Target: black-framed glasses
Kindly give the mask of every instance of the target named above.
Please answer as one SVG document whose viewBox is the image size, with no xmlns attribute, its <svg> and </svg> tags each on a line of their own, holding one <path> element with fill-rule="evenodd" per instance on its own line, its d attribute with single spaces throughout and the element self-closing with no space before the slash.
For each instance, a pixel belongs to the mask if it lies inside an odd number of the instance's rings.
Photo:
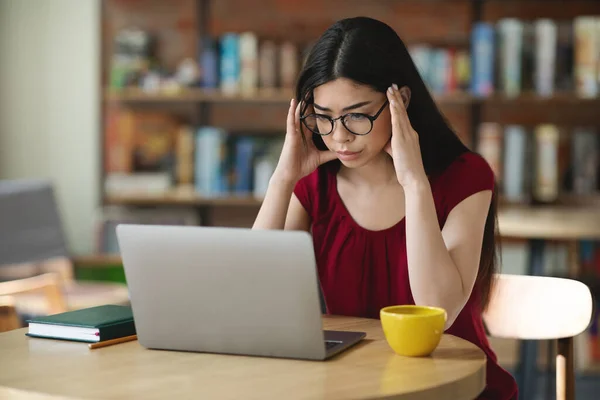
<svg viewBox="0 0 600 400">
<path fill-rule="evenodd" d="M 312 113 L 300 118 L 301 122 L 312 132 L 319 135 L 324 136 L 331 134 L 334 129 L 334 125 L 337 120 L 340 120 L 344 127 L 351 133 L 355 135 L 361 136 L 369 134 L 372 130 L 374 121 L 376 120 L 388 104 L 387 98 L 384 103 L 374 116 L 362 113 L 347 113 L 337 118 L 333 118 L 324 114 Z"/>
</svg>

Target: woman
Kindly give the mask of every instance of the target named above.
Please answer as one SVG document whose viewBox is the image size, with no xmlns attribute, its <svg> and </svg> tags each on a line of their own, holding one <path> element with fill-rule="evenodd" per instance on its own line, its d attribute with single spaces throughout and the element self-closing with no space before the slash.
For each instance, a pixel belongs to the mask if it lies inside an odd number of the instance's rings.
<svg viewBox="0 0 600 400">
<path fill-rule="evenodd" d="M 448 315 L 447 332 L 468 340 L 479 346 L 487 354 L 487 385 L 481 399 L 511 399 L 517 397 L 515 380 L 499 366 L 485 336 L 481 313 L 488 301 L 496 265 L 494 176 L 488 164 L 479 156 L 469 151 L 450 128 L 429 94 L 403 42 L 389 26 L 373 19 L 361 17 L 339 21 L 327 30 L 313 47 L 299 76 L 295 98 L 291 102 L 287 119 L 287 131 L 281 156 L 254 225 L 254 229 L 284 229 L 312 231 L 320 281 L 328 312 L 332 314 L 378 318 L 381 307 L 399 304 L 420 304 L 445 308 Z"/>
</svg>

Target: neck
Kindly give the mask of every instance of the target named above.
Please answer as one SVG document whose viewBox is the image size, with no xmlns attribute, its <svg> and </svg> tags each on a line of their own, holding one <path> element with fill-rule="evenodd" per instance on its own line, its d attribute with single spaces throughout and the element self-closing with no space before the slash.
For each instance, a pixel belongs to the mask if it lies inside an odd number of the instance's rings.
<svg viewBox="0 0 600 400">
<path fill-rule="evenodd" d="M 381 152 L 379 156 L 375 158 L 365 165 L 358 168 L 350 168 L 346 167 L 342 164 L 340 168 L 339 173 L 343 178 L 354 184 L 367 186 L 373 188 L 375 187 L 386 186 L 392 183 L 398 184 L 392 159 L 387 153 Z"/>
</svg>

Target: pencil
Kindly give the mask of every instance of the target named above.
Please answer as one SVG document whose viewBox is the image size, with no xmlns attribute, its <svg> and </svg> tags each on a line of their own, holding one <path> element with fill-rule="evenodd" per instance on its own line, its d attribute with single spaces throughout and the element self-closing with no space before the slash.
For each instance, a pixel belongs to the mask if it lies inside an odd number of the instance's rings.
<svg viewBox="0 0 600 400">
<path fill-rule="evenodd" d="M 137 340 L 137 335 L 130 335 L 132 336 L 127 336 L 119 338 L 108 340 L 103 341 L 89 344 L 88 347 L 91 349 L 95 349 L 112 345 L 126 342 L 130 341 Z"/>
</svg>

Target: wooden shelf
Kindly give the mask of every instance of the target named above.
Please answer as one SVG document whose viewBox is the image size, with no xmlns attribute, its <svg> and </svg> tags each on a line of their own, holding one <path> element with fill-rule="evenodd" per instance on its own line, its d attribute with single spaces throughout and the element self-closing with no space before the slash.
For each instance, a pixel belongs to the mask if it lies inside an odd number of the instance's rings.
<svg viewBox="0 0 600 400">
<path fill-rule="evenodd" d="M 275 89 L 260 89 L 253 93 L 249 94 L 225 94 L 217 89 L 185 89 L 174 93 L 164 92 L 149 93 L 137 88 L 129 88 L 121 90 L 106 89 L 104 95 L 104 100 L 110 102 L 135 103 L 179 103 L 200 102 L 223 103 L 261 103 L 288 104 L 294 94 L 293 90 Z M 474 100 L 472 96 L 466 93 L 455 93 L 453 94 L 436 95 L 435 97 L 438 102 L 446 104 L 469 104 Z"/>
<path fill-rule="evenodd" d="M 475 101 L 491 105 L 511 105 L 516 106 L 539 105 L 574 105 L 600 103 L 600 97 L 589 98 L 579 97 L 577 94 L 569 92 L 557 92 L 550 96 L 541 96 L 533 92 L 523 92 L 517 96 L 511 97 L 500 94 L 495 94 L 491 96 L 482 98 L 474 97 L 473 101 Z"/>
<path fill-rule="evenodd" d="M 499 231 L 501 236 L 513 238 L 563 240 L 600 239 L 600 213 L 597 207 L 549 206 L 504 206 L 499 209 L 498 216 Z"/>
<path fill-rule="evenodd" d="M 182 206 L 188 205 L 191 206 L 234 206 L 257 207 L 262 203 L 262 199 L 251 196 L 231 196 L 231 195 L 219 197 L 204 197 L 192 192 L 185 192 L 181 193 L 175 192 L 160 194 L 126 194 L 115 196 L 106 196 L 106 204 L 120 205 L 155 206 L 163 205 Z"/>
<path fill-rule="evenodd" d="M 583 206 L 549 206 L 505 205 L 500 207 L 498 215 L 500 234 L 505 237 L 516 238 L 565 239 L 600 239 L 600 213 L 596 207 Z M 161 206 L 165 205 L 176 206 L 212 206 L 259 207 L 263 200 L 250 196 L 203 197 L 195 193 L 178 193 L 174 192 L 163 194 L 143 194 L 133 195 L 107 196 L 106 200 L 107 204 L 145 206 Z"/>
<path fill-rule="evenodd" d="M 157 92 L 153 93 L 144 91 L 136 88 L 128 88 L 121 90 L 116 90 L 106 89 L 104 96 L 105 100 L 111 102 L 139 102 L 143 103 L 148 102 L 164 103 L 189 102 L 223 102 L 278 103 L 289 103 L 293 95 L 291 90 L 274 89 L 272 90 L 264 89 L 258 90 L 254 93 L 250 94 L 227 94 L 215 89 L 186 89 L 171 93 L 169 92 Z"/>
<path fill-rule="evenodd" d="M 217 89 L 185 89 L 175 92 L 159 92 L 153 93 L 134 88 L 127 88 L 122 90 L 106 89 L 104 95 L 104 100 L 110 102 L 135 103 L 179 103 L 200 102 L 223 103 L 264 103 L 287 104 L 294 94 L 293 90 L 275 89 L 258 89 L 254 93 L 244 94 L 226 94 Z M 564 93 L 559 92 L 549 97 L 543 97 L 531 92 L 525 92 L 515 97 L 510 97 L 498 94 L 487 97 L 479 97 L 466 93 L 457 93 L 433 95 L 437 102 L 445 104 L 466 104 L 479 103 L 493 105 L 515 105 L 519 106 L 532 105 L 549 105 L 553 104 L 574 105 L 600 103 L 600 97 L 592 98 L 582 98 L 573 93 Z"/>
<path fill-rule="evenodd" d="M 110 266 L 123 263 L 119 255 L 107 254 L 95 254 L 93 255 L 75 256 L 71 258 L 72 262 L 78 267 L 97 267 Z"/>
</svg>

